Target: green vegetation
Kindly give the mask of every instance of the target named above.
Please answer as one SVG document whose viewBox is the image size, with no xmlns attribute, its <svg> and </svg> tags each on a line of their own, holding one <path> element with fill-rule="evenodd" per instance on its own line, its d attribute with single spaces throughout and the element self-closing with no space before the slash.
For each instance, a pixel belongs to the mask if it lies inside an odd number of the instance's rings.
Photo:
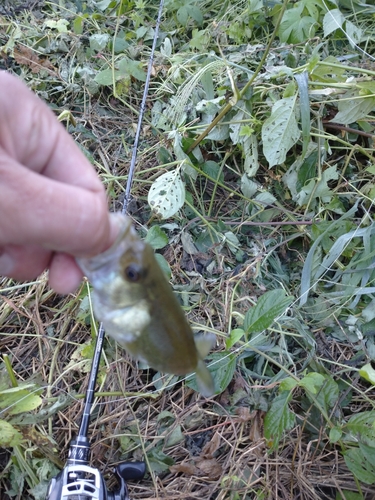
<svg viewBox="0 0 375 500">
<path fill-rule="evenodd" d="M 166 0 L 143 128 L 130 212 L 140 232 L 168 263 L 171 281 L 195 330 L 215 332 L 218 344 L 208 359 L 217 387 L 217 396 L 207 402 L 194 393 L 195 379 L 162 376 L 131 360 L 111 339 L 106 341 L 91 432 L 93 464 L 106 473 L 108 466 L 123 459 L 146 457 L 150 473 L 141 484 L 130 484 L 131 498 L 303 499 L 368 500 L 375 496 L 375 368 L 375 283 L 374 160 L 375 92 L 375 7 L 370 0 L 253 0 L 229 2 Z M 21 76 L 38 95 L 47 101 L 96 168 L 107 189 L 111 210 L 121 207 L 158 8 L 156 0 L 61 0 L 57 2 L 12 2 L 0 7 L 0 67 Z M 69 442 L 77 429 L 95 338 L 89 287 L 85 282 L 76 295 L 62 298 L 49 291 L 44 275 L 35 282 L 20 285 L 6 279 L 0 280 L 0 431 L 0 498 L 44 499 L 47 481 L 64 463 Z"/>
</svg>

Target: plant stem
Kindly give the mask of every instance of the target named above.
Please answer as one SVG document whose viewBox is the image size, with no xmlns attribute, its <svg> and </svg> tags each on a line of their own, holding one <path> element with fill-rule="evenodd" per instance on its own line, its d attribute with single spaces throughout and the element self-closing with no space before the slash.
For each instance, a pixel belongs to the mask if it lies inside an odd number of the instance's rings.
<svg viewBox="0 0 375 500">
<path fill-rule="evenodd" d="M 274 30 L 268 43 L 261 59 L 255 71 L 250 79 L 244 87 L 238 92 L 238 96 L 235 97 L 234 101 L 230 100 L 221 110 L 209 126 L 203 131 L 189 148 L 187 151 L 188 155 L 192 151 L 199 145 L 210 132 L 221 120 L 234 106 L 245 94 L 249 88 L 251 86 L 263 67 L 272 45 L 276 37 L 277 32 L 285 11 L 288 4 L 290 0 L 284 0 L 283 4 L 278 17 Z"/>
</svg>

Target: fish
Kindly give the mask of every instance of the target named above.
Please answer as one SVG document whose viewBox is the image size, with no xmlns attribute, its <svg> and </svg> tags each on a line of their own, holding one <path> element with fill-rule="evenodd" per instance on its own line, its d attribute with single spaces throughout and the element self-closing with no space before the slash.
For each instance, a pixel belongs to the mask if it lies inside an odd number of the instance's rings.
<svg viewBox="0 0 375 500">
<path fill-rule="evenodd" d="M 210 397 L 215 393 L 214 380 L 204 361 L 215 340 L 215 336 L 211 334 L 194 336 L 183 310 L 155 256 L 153 249 L 148 243 L 140 239 L 129 217 L 121 214 L 116 214 L 121 222 L 121 230 L 114 244 L 106 251 L 93 257 L 76 259 L 79 266 L 93 286 L 92 302 L 96 319 L 102 323 L 106 333 L 112 337 L 134 357 L 160 372 L 181 376 L 195 372 L 199 392 L 205 397 Z"/>
</svg>

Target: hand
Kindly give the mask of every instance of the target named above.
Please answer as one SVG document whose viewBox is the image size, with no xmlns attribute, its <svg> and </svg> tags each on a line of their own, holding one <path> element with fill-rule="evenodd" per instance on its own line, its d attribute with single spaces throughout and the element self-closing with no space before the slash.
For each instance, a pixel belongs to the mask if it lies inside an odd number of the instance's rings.
<svg viewBox="0 0 375 500">
<path fill-rule="evenodd" d="M 82 278 L 82 273 L 74 260 L 74 256 L 92 256 L 101 252 L 110 246 L 116 235 L 116 222 L 109 217 L 104 189 L 93 168 L 49 108 L 17 78 L 0 70 L 0 275 L 11 277 L 17 280 L 32 280 L 48 267 L 50 285 L 57 293 L 69 293 L 78 286 Z"/>
</svg>

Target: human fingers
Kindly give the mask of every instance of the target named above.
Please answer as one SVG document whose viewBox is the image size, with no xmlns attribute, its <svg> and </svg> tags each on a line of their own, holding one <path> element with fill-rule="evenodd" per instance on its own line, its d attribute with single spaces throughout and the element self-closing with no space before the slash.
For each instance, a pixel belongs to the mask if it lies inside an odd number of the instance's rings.
<svg viewBox="0 0 375 500">
<path fill-rule="evenodd" d="M 27 87 L 20 79 L 4 71 L 0 71 L 0 116 L 0 147 L 19 163 L 34 171 L 58 181 L 81 187 L 99 193 L 104 197 L 104 189 L 94 170 L 89 162 L 46 104 L 33 93 Z"/>
<path fill-rule="evenodd" d="M 10 277 L 18 281 L 25 281 L 34 279 L 38 276 L 48 267 L 51 257 L 51 252 L 36 245 L 21 246 L 17 245 L 6 245 L 0 248 L 0 275 Z"/>
<path fill-rule="evenodd" d="M 110 227 L 110 220 L 105 197 L 98 193 L 74 185 L 66 184 L 57 181 L 40 175 L 25 167 L 9 156 L 0 147 L 0 184 L 1 188 L 0 205 L 0 247 L 10 244 L 19 245 L 37 245 L 49 250 L 54 250 L 71 254 L 75 256 L 90 256 L 103 251 L 111 244 Z"/>
<path fill-rule="evenodd" d="M 78 266 L 74 258 L 70 255 L 58 252 L 58 253 L 53 254 L 49 267 L 49 274 L 48 278 L 50 287 L 60 294 L 67 294 L 74 291 L 78 287 L 82 280 L 83 273 Z"/>
</svg>

